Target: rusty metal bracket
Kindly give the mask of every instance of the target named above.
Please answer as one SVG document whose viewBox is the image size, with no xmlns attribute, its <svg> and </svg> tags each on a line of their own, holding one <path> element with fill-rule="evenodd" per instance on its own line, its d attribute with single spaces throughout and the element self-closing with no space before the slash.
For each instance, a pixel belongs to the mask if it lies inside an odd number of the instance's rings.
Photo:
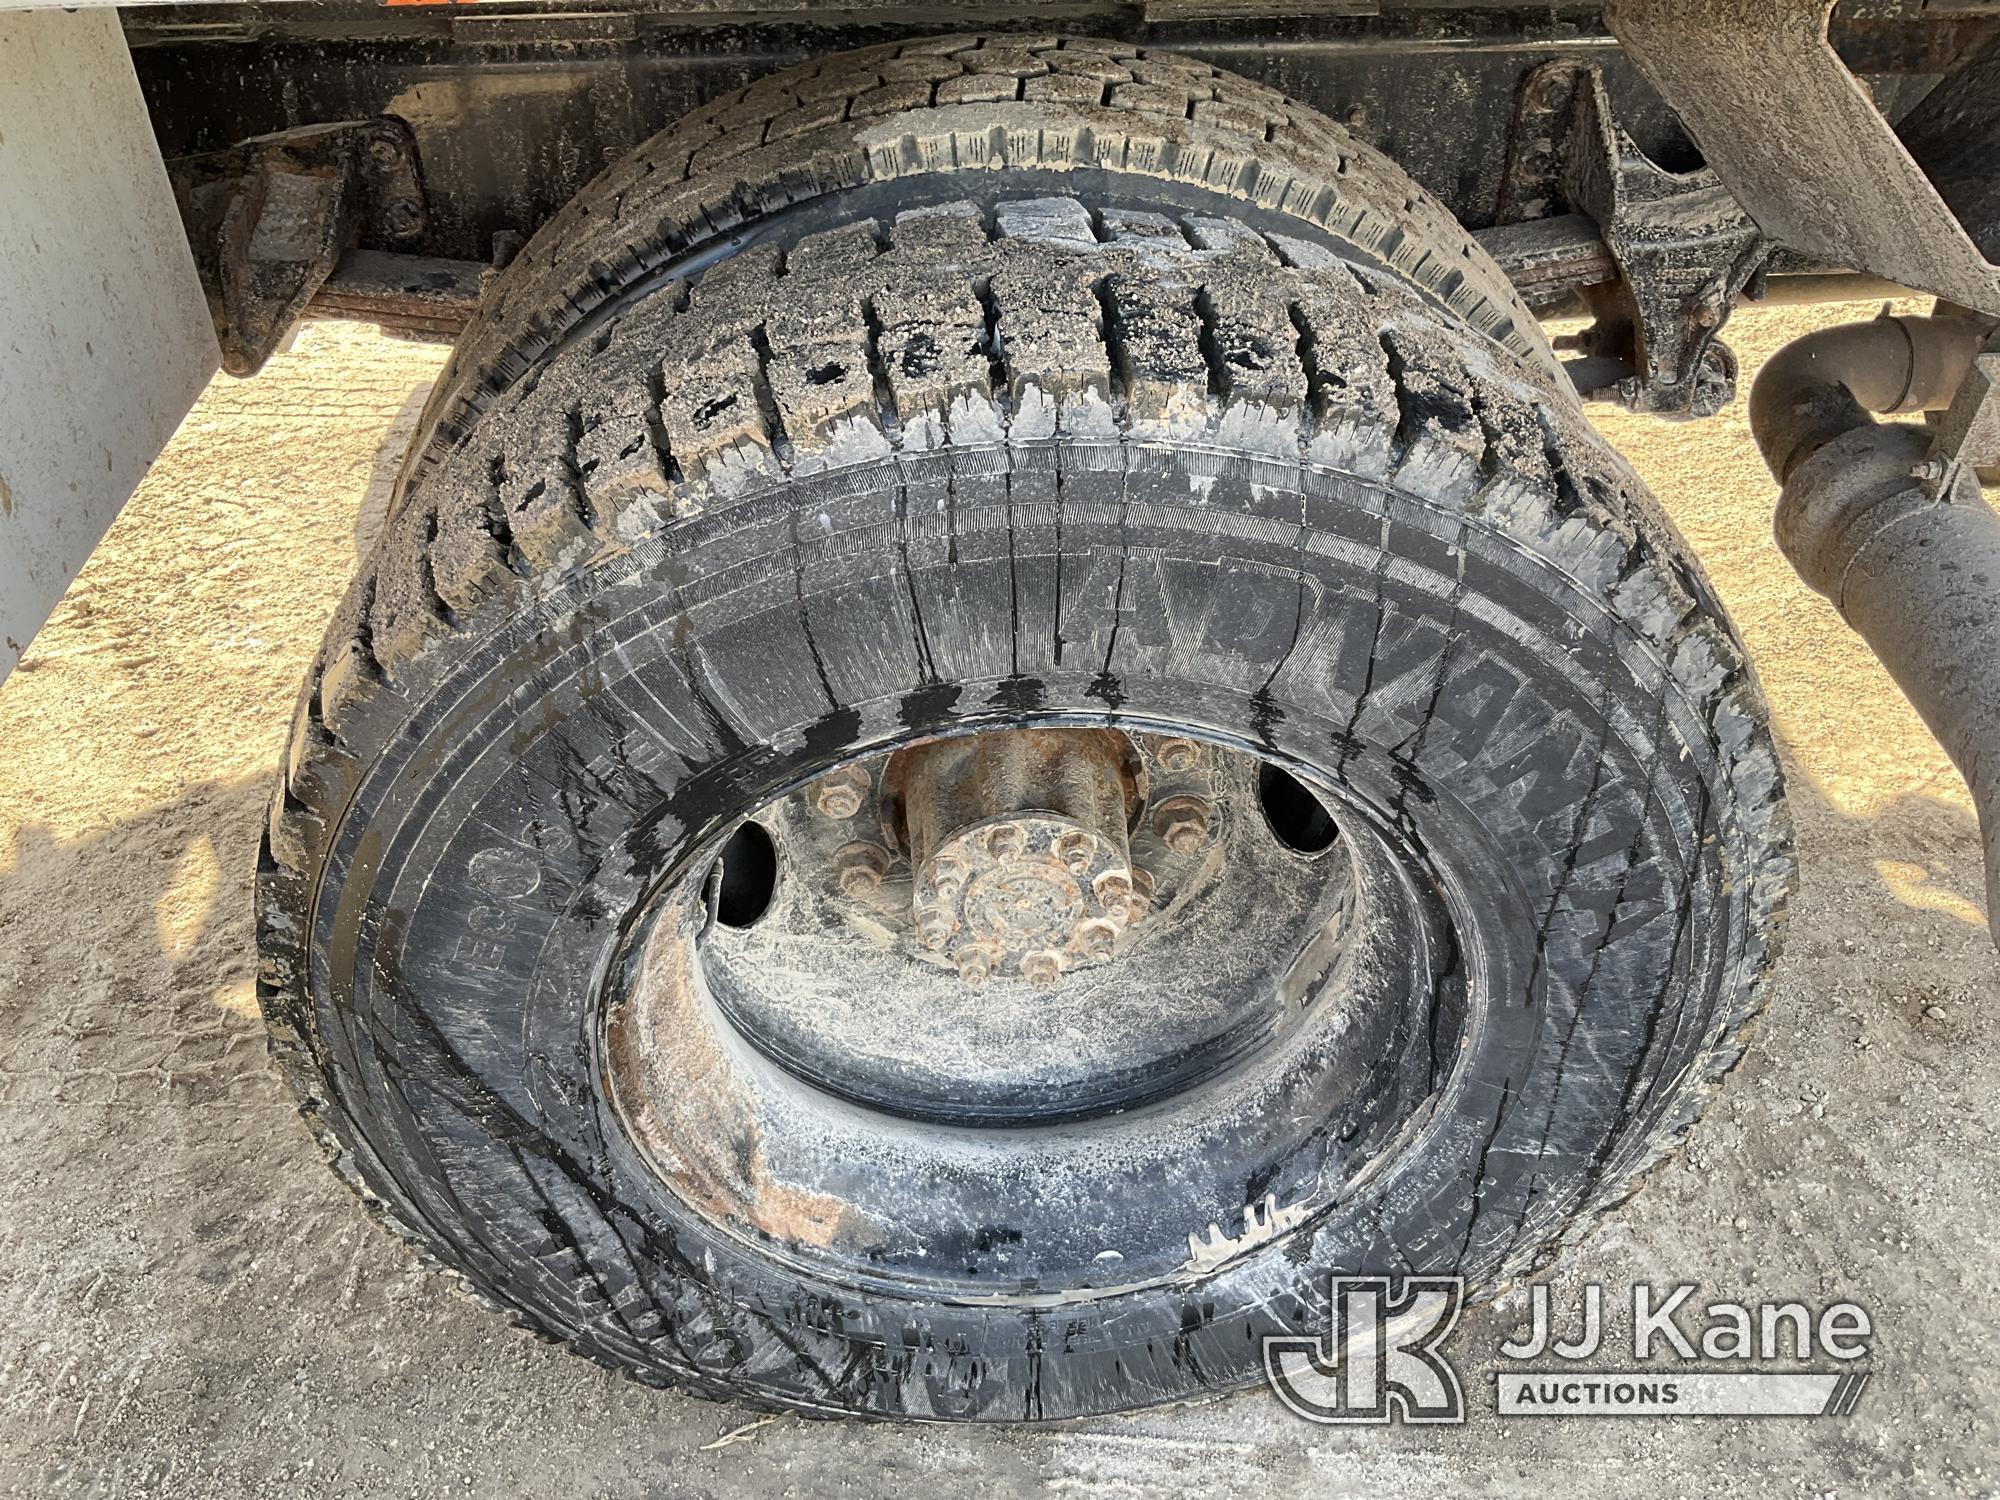
<svg viewBox="0 0 2000 1500">
<path fill-rule="evenodd" d="M 1566 178 L 1568 199 L 1598 222 L 1622 273 L 1618 284 L 1586 293 L 1596 317 L 1585 352 L 1627 356 L 1635 373 L 1616 387 L 1616 398 L 1635 410 L 1685 417 L 1713 416 L 1735 395 L 1735 356 L 1717 336 L 1745 285 L 1762 269 L 1771 249 L 1747 214 L 1711 170 L 1671 174 L 1648 159 L 1613 118 L 1600 71 L 1589 69 L 1579 85 Z"/>
<path fill-rule="evenodd" d="M 1609 0 L 1605 18 L 1629 57 L 1683 121 L 1718 175 L 1771 240 L 1829 263 L 1885 278 L 1984 312 L 2000 313 L 2000 274 L 1830 44 L 1828 26 L 1836 0 Z M 1989 111 L 1980 118 L 1989 162 L 1996 121 Z"/>
<path fill-rule="evenodd" d="M 1588 357 L 1572 366 L 1586 399 L 1616 401 L 1638 411 L 1679 418 L 1713 415 L 1735 394 L 1735 357 L 1717 336 L 1740 294 L 1763 267 L 1772 249 L 1713 171 L 1670 172 L 1649 159 L 1614 118 L 1600 69 L 1559 61 L 1532 70 L 1524 80 L 1499 207 L 1502 224 L 1570 211 L 1594 221 L 1616 268 L 1616 278 L 1582 289 L 1594 323 L 1575 345 Z"/>
<path fill-rule="evenodd" d="M 2000 330 L 1988 337 L 1984 352 L 1976 357 L 1947 409 L 1936 415 L 1932 425 L 1933 441 L 1924 474 L 1925 488 L 1937 498 L 1949 498 L 1963 486 L 2000 484 Z"/>
<path fill-rule="evenodd" d="M 421 237 L 428 219 L 414 137 L 407 123 L 392 117 L 315 125 L 245 140 L 227 149 L 174 160 L 167 165 L 220 343 L 224 370 L 239 377 L 256 373 L 284 340 L 347 249 L 364 241 L 388 247 Z"/>
</svg>

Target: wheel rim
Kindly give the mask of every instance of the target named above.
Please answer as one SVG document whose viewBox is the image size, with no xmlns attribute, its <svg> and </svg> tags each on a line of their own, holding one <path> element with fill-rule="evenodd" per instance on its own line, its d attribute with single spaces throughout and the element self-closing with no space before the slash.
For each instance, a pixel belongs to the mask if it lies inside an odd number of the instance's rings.
<svg viewBox="0 0 2000 1500">
<path fill-rule="evenodd" d="M 1213 1271 L 1328 1209 L 1417 1150 L 1469 1026 L 1456 929 L 1422 849 L 1307 767 L 1282 767 L 1244 746 L 1121 721 L 1132 789 L 1125 823 L 1132 879 L 1147 909 L 1101 953 L 1070 949 L 1058 978 L 1003 965 L 968 982 L 950 944 L 927 944 L 921 930 L 924 862 L 912 843 L 902 769 L 938 741 L 917 742 L 846 765 L 767 801 L 649 896 L 607 981 L 603 1060 L 616 1115 L 670 1190 L 704 1219 L 764 1254 L 851 1285 L 879 1284 L 953 1300 L 1039 1303 L 1085 1299 Z M 732 868 L 767 841 L 773 864 L 763 891 L 738 889 L 723 921 Z M 1063 922 L 1093 922 L 1087 902 L 1056 902 Z M 1062 835 L 1031 828 L 1027 856 Z M 976 904 L 978 878 L 967 880 L 960 915 Z"/>
</svg>

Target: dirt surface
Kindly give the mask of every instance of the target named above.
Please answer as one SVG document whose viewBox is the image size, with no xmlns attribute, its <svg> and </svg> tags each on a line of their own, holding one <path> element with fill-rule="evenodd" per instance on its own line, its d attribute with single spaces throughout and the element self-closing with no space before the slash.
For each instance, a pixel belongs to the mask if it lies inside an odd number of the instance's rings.
<svg viewBox="0 0 2000 1500">
<path fill-rule="evenodd" d="M 1557 1307 L 1593 1280 L 1622 1308 L 1634 1281 L 1701 1283 L 1697 1298 L 1856 1300 L 1874 1315 L 1873 1379 L 1855 1416 L 1813 1421 L 1496 1419 L 1485 1379 L 1524 1302 L 1472 1314 L 1453 1341 L 1474 1409 L 1463 1429 L 1307 1427 L 1265 1394 L 1055 1429 L 944 1430 L 779 1421 L 630 1385 L 510 1330 L 373 1225 L 321 1165 L 266 1061 L 253 998 L 250 881 L 259 826 L 305 660 L 379 515 L 403 441 L 442 353 L 319 324 L 254 382 L 216 382 L 0 694 L 0 1288 L 0 1493 L 24 1495 L 714 1495 L 1028 1492 L 1374 1495 L 1987 1494 L 2000 1491 L 2000 1218 L 1997 1055 L 1985 1043 L 2000 1006 L 1970 799 L 1948 762 L 1860 643 L 1793 576 L 1768 539 L 1772 493 L 1738 408 L 1688 427 L 1606 419 L 1705 560 L 1761 667 L 1791 776 L 1805 882 L 1761 1036 L 1680 1155 L 1555 1273 Z M 1786 338 L 1862 309 L 1743 315 L 1731 334 L 1749 369 Z"/>
</svg>

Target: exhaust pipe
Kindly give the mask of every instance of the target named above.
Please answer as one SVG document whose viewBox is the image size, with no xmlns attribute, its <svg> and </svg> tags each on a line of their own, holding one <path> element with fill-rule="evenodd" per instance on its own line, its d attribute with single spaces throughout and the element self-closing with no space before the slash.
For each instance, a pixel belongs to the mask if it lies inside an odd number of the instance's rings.
<svg viewBox="0 0 2000 1500">
<path fill-rule="evenodd" d="M 1986 863 L 1989 928 L 2000 945 L 2000 517 L 1986 504 L 1969 470 L 1947 485 L 1932 461 L 1933 433 L 1912 423 L 1876 424 L 1875 415 L 1944 410 L 1965 380 L 1989 336 L 1986 326 L 1962 317 L 1890 318 L 1826 330 L 1788 345 L 1765 366 L 1751 393 L 1750 419 L 1760 450 L 1783 487 L 1774 528 L 1780 548 L 1804 581 L 1829 599 L 1875 653 L 1962 773 L 1978 808 Z"/>
</svg>

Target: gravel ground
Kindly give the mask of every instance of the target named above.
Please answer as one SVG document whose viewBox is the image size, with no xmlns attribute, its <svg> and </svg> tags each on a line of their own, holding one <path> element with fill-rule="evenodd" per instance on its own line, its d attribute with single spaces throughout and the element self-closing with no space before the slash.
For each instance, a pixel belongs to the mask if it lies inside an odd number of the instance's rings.
<svg viewBox="0 0 2000 1500">
<path fill-rule="evenodd" d="M 1061 1488 L 1110 1495 L 1311 1491 L 1316 1495 L 2000 1494 L 2000 1246 L 1995 1126 L 2000 1056 L 1985 1045 L 2000 1008 L 1971 803 L 1951 766 L 1859 642 L 1792 575 L 1768 539 L 1772 493 L 1738 408 L 1710 424 L 1607 423 L 1697 546 L 1759 661 L 1792 777 L 1805 883 L 1762 1035 L 1682 1154 L 1554 1273 L 1558 1308 L 1593 1280 L 1622 1308 L 1631 1282 L 1700 1282 L 1701 1298 L 1855 1300 L 1874 1314 L 1873 1379 L 1855 1416 L 1813 1421 L 1495 1419 L 1484 1380 L 1525 1302 L 1471 1314 L 1454 1342 L 1475 1408 L 1464 1428 L 1327 1429 L 1304 1426 L 1264 1394 L 1051 1430 L 903 1429 L 776 1420 L 630 1385 L 507 1329 L 373 1226 L 323 1168 L 266 1061 L 253 998 L 250 880 L 260 819 L 304 664 L 382 506 L 403 438 L 442 355 L 349 326 L 314 325 L 255 382 L 217 380 L 0 694 L 0 1444 L 0 1493 L 45 1496 L 878 1494 L 919 1486 L 939 1497 Z M 1750 369 L 1786 338 L 1865 309 L 1746 314 L 1731 334 Z"/>
</svg>

